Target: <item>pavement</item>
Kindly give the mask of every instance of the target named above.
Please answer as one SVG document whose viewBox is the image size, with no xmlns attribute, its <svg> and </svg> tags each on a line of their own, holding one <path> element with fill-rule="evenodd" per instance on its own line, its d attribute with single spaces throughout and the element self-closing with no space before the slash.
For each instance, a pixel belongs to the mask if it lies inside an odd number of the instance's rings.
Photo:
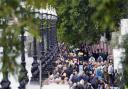
<svg viewBox="0 0 128 89">
<path fill-rule="evenodd" d="M 9 73 L 9 79 L 11 83 L 10 87 L 13 89 L 18 89 L 19 85 L 18 79 L 16 75 L 10 75 Z M 33 61 L 33 58 L 32 57 L 28 57 L 27 53 L 25 54 L 26 60 L 26 69 L 28 70 L 28 74 L 29 78 L 30 79 L 32 75 L 31 74 L 31 65 Z M 17 61 L 20 65 L 21 61 L 21 57 L 20 55 L 17 59 Z M 3 77 L 1 71 L 0 74 L 0 81 L 1 81 Z M 30 88 L 33 89 L 40 89 L 38 88 Z M 0 63 L 0 69 L 1 67 L 2 63 L 1 65 Z M 1 89 L 1 84 L 0 87 Z M 29 83 L 28 82 L 28 84 L 29 84 Z"/>
<path fill-rule="evenodd" d="M 43 85 L 41 89 L 70 89 L 68 85 L 61 85 L 55 84 L 51 84 L 49 85 Z M 35 84 L 31 85 L 27 85 L 27 89 L 40 89 L 40 85 L 36 85 Z"/>
</svg>

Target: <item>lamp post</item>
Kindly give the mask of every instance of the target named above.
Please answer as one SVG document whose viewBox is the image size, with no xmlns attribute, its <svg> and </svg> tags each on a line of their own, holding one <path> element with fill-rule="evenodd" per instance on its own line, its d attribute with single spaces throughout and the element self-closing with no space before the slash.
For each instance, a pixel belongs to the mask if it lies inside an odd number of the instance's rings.
<svg viewBox="0 0 128 89">
<path fill-rule="evenodd" d="M 29 80 L 27 74 L 28 73 L 26 69 L 25 55 L 25 50 L 24 49 L 25 47 L 24 42 L 25 40 L 24 35 L 24 31 L 22 27 L 21 34 L 21 66 L 20 75 L 19 82 L 20 84 L 19 89 L 25 89 L 25 87 Z"/>
<path fill-rule="evenodd" d="M 48 71 L 49 73 L 49 71 L 52 72 L 53 68 L 52 64 L 54 56 L 54 54 L 55 50 L 53 49 L 55 49 L 53 44 L 52 41 L 53 43 L 52 39 L 54 39 L 53 36 L 54 35 L 53 32 L 53 22 L 52 24 L 54 17 L 53 19 L 54 14 L 52 8 L 51 7 L 46 9 L 48 9 L 47 23 L 47 28 L 46 26 L 48 34 L 47 36 L 49 37 L 47 37 L 48 45 L 48 54 L 46 62 L 47 60 L 47 68 L 46 68 Z M 48 24 L 49 24 L 49 25 L 48 26 Z"/>
<path fill-rule="evenodd" d="M 52 20 L 53 18 L 53 44 L 55 47 L 54 54 L 52 55 L 56 56 L 58 51 L 58 47 L 57 38 L 57 30 L 56 26 L 57 18 L 58 20 L 57 14 L 54 8 L 53 10 L 53 14 L 54 12 L 53 16 Z"/>
<path fill-rule="evenodd" d="M 38 82 L 39 80 L 39 66 L 38 68 L 39 64 L 37 61 L 37 44 L 36 37 L 33 37 L 33 61 L 31 71 L 32 75 L 31 80 L 31 82 Z M 34 19 L 36 19 L 39 15 L 39 13 L 37 9 L 33 10 L 35 11 L 32 10 L 32 12 L 34 15 Z"/>
<path fill-rule="evenodd" d="M 10 86 L 11 83 L 10 82 L 8 78 L 8 71 L 6 71 L 6 75 L 5 76 L 1 82 L 1 86 L 2 88 L 0 89 L 11 89 Z"/>
<path fill-rule="evenodd" d="M 47 30 L 46 28 L 47 32 L 47 38 L 48 44 L 47 47 L 48 45 L 48 49 L 50 52 L 51 40 L 51 31 L 52 25 L 51 24 L 52 20 L 52 16 L 51 5 L 49 9 L 47 6 L 47 28 L 46 26 Z"/>
<path fill-rule="evenodd" d="M 48 39 L 47 39 L 49 43 L 48 47 L 49 47 L 48 53 L 47 60 L 46 60 L 48 65 L 47 66 L 46 70 L 47 68 L 47 70 L 52 72 L 53 68 L 53 67 L 52 63 L 55 57 L 56 53 L 56 47 L 54 43 L 55 43 L 54 40 L 56 34 L 55 33 L 55 28 L 54 28 L 56 24 L 55 22 L 54 24 L 54 19 L 56 22 L 57 18 L 56 20 L 55 16 L 56 18 L 55 13 L 52 12 L 54 11 L 50 8 L 48 11 L 49 11 L 48 14 L 49 27 L 46 27 L 49 29 L 47 29 L 49 34 L 48 37 Z"/>
<path fill-rule="evenodd" d="M 46 56 L 48 49 L 47 51 L 48 47 L 48 41 L 47 37 L 48 35 L 47 30 L 47 26 L 45 30 L 44 28 L 44 22 L 43 24 L 44 20 L 47 20 L 47 10 L 41 9 L 40 10 L 40 18 L 41 24 L 40 28 L 41 34 L 41 40 L 42 38 L 41 42 L 42 46 L 41 47 L 41 52 L 40 65 L 40 89 L 42 88 L 42 77 L 44 72 L 45 74 L 44 70 L 47 64 L 46 65 L 46 60 L 45 60 L 47 57 L 46 58 L 47 54 Z M 42 72 L 43 72 L 43 73 L 42 74 Z"/>
<path fill-rule="evenodd" d="M 51 15 L 52 19 L 51 17 L 51 45 L 53 48 L 54 44 L 54 36 L 53 31 L 54 27 L 53 16 L 54 15 Z"/>
<path fill-rule="evenodd" d="M 49 30 L 50 28 L 49 35 L 50 35 L 49 39 L 50 49 L 52 49 L 52 14 L 50 14 L 50 26 Z"/>
<path fill-rule="evenodd" d="M 27 74 L 28 73 L 26 69 L 25 55 L 25 49 L 24 51 L 25 46 L 24 43 L 25 41 L 24 32 L 25 34 L 24 27 L 21 27 L 21 67 L 19 79 L 19 83 L 20 83 L 18 88 L 21 89 L 25 89 L 26 85 L 27 84 L 29 80 Z M 22 11 L 25 6 L 25 2 L 23 1 L 21 1 L 20 4 L 21 5 L 20 9 L 21 13 L 20 12 L 21 16 L 21 20 L 22 19 L 24 15 L 23 11 Z"/>
<path fill-rule="evenodd" d="M 47 42 L 47 53 L 49 53 L 49 15 L 50 17 L 49 13 L 46 13 L 46 17 L 47 15 L 46 20 L 46 30 Z"/>
<path fill-rule="evenodd" d="M 53 17 L 52 19 L 53 15 L 53 10 L 50 5 L 49 14 L 49 48 L 51 51 L 51 53 L 53 49 L 52 40 L 53 36 L 52 38 L 53 34 L 52 36 L 52 30 L 53 26 L 52 21 Z"/>
<path fill-rule="evenodd" d="M 56 16 L 54 15 L 52 15 L 52 33 L 51 31 L 52 37 L 52 45 L 55 46 L 56 44 Z"/>
<path fill-rule="evenodd" d="M 49 25 L 50 19 L 50 11 L 48 7 L 47 6 L 46 13 L 46 19 L 45 17 L 46 21 L 46 28 L 45 28 L 47 39 L 46 37 L 47 42 L 47 46 L 46 55 L 45 62 L 46 60 L 46 66 L 45 71 L 48 76 L 49 67 L 50 63 L 49 65 L 50 60 L 49 60 L 51 55 L 50 54 L 50 31 L 49 33 L 50 29 L 50 23 Z"/>
<path fill-rule="evenodd" d="M 48 9 L 44 10 L 45 9 L 40 9 L 40 15 L 41 25 L 40 29 L 41 33 L 41 45 L 42 43 L 41 50 L 41 55 L 42 53 L 40 60 L 40 89 L 42 88 L 42 76 L 45 77 L 42 75 L 46 74 L 46 71 L 45 70 L 47 66 L 47 60 L 46 60 L 48 57 L 49 51 L 48 53 L 49 45 L 49 37 L 48 28 L 49 30 L 48 25 L 48 21 L 47 20 L 49 19 L 48 14 Z M 46 19 L 46 26 L 44 30 L 44 24 L 43 23 Z"/>
<path fill-rule="evenodd" d="M 54 8 L 52 8 L 52 14 L 53 12 L 52 17 L 52 30 L 53 38 L 52 36 L 53 40 L 52 38 L 53 42 L 54 47 L 57 43 L 57 35 L 56 24 L 58 17 L 57 19 L 57 14 Z"/>
<path fill-rule="evenodd" d="M 45 12 L 43 9 L 40 9 L 39 11 L 40 25 L 41 39 L 41 53 L 40 64 L 39 62 L 40 66 L 40 76 L 39 74 L 40 82 L 40 89 L 42 88 L 42 64 L 43 66 L 42 62 L 45 57 L 45 53 L 46 47 L 45 49 L 46 45 L 46 39 L 45 41 L 46 37 L 46 34 L 44 30 L 43 20 L 45 17 L 44 11 Z"/>
</svg>

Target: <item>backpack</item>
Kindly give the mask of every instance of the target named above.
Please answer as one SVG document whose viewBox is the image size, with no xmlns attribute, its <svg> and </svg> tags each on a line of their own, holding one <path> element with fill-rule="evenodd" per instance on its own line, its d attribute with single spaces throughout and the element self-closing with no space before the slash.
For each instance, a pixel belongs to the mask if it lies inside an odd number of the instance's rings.
<svg viewBox="0 0 128 89">
<path fill-rule="evenodd" d="M 93 67 L 90 63 L 87 67 L 88 71 L 93 71 Z"/>
</svg>

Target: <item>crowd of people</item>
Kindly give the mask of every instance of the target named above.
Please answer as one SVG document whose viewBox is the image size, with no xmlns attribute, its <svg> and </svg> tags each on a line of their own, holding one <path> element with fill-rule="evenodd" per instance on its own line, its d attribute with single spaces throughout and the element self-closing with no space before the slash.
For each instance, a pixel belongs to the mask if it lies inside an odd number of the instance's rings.
<svg viewBox="0 0 128 89">
<path fill-rule="evenodd" d="M 53 83 L 60 84 L 64 84 L 69 85 L 71 89 L 112 89 L 109 87 L 118 85 L 118 80 L 117 80 L 118 75 L 117 71 L 114 71 L 113 60 L 110 54 L 108 54 L 108 52 L 98 48 L 92 51 L 89 51 L 93 49 L 88 49 L 88 45 L 82 45 L 78 48 L 68 49 L 70 48 L 65 47 L 65 45 L 63 44 L 61 44 L 60 49 L 60 53 L 55 63 L 55 70 L 52 72 L 50 72 L 49 77 L 47 80 L 48 85 L 49 84 Z"/>
</svg>

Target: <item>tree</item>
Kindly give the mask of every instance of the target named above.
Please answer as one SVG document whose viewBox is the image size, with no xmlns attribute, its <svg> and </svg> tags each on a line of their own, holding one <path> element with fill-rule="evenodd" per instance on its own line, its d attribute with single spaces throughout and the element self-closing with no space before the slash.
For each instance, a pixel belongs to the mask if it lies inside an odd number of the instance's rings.
<svg viewBox="0 0 128 89">
<path fill-rule="evenodd" d="M 127 9 L 128 1 L 126 0 L 122 0 L 124 1 L 118 0 L 90 0 L 90 6 L 94 8 L 95 8 L 95 10 L 91 17 L 91 20 L 95 23 L 93 24 L 97 25 L 98 29 L 102 31 L 103 32 L 109 33 L 110 32 L 114 31 L 118 31 L 120 24 L 119 25 L 120 19 L 121 19 L 126 17 L 128 13 L 128 7 Z M 105 35 L 110 35 L 108 34 L 107 34 Z"/>
<path fill-rule="evenodd" d="M 58 32 L 58 36 L 61 41 L 63 41 L 71 43 L 71 44 L 78 43 L 78 41 L 86 41 L 90 43 L 90 42 L 94 42 L 98 40 L 99 40 L 101 34 L 105 32 L 108 33 L 112 32 L 113 31 L 117 31 L 119 26 L 119 20 L 127 15 L 127 0 L 119 1 L 121 0 L 58 0 L 54 1 L 54 6 L 56 7 L 58 14 L 59 18 L 58 27 L 59 31 Z M 108 35 L 109 37 L 109 34 Z"/>
<path fill-rule="evenodd" d="M 95 30 L 94 27 L 95 27 L 91 20 L 89 19 L 92 17 L 90 17 L 93 11 L 93 8 L 89 7 L 89 3 L 88 0 L 61 0 L 61 2 L 58 0 L 57 0 L 55 4 L 55 6 L 57 10 L 59 18 L 58 25 L 58 30 L 59 28 L 58 34 L 58 38 L 63 41 L 73 44 L 76 44 L 80 42 L 81 41 L 86 41 L 91 42 L 97 39 L 94 38 L 98 38 L 97 36 L 99 35 L 93 35 L 100 32 L 97 31 L 99 30 Z M 92 35 L 96 37 L 92 37 L 89 35 Z"/>
</svg>

